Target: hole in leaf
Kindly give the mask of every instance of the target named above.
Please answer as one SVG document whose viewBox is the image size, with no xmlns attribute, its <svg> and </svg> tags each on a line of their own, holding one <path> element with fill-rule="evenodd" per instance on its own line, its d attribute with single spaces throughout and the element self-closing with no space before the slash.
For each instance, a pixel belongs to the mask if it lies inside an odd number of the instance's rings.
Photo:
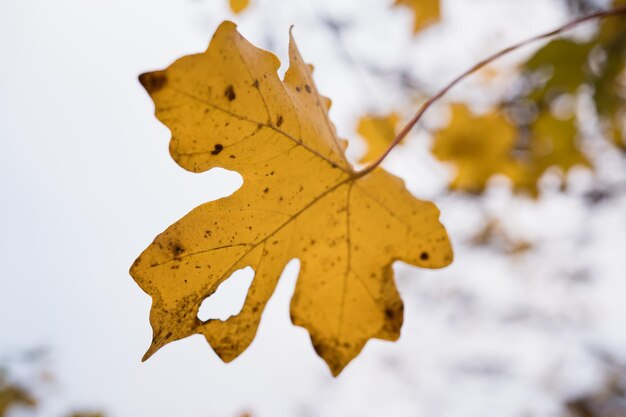
<svg viewBox="0 0 626 417">
<path fill-rule="evenodd" d="M 208 297 L 204 299 L 199 308 L 197 317 L 204 322 L 210 319 L 218 319 L 225 321 L 230 317 L 239 314 L 242 309 L 251 284 L 255 274 L 255 272 L 250 266 L 236 271 L 228 278 L 220 284 L 216 291 Z"/>
</svg>

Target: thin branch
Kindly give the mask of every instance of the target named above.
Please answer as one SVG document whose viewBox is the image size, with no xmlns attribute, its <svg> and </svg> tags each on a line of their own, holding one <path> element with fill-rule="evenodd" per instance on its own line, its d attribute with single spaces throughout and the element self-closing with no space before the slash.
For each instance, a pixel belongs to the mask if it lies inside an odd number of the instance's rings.
<svg viewBox="0 0 626 417">
<path fill-rule="evenodd" d="M 611 9 L 597 12 L 584 16 L 578 18 L 558 28 L 545 33 L 534 36 L 503 49 L 495 53 L 471 67 L 453 80 L 437 93 L 429 98 L 419 109 L 413 117 L 408 123 L 398 134 L 383 154 L 376 160 L 360 171 L 355 174 L 356 179 L 365 175 L 376 169 L 388 155 L 405 137 L 409 132 L 417 123 L 428 109 L 458 83 L 484 66 L 509 53 L 534 42 L 548 38 L 569 30 L 583 23 L 597 19 L 599 19 L 626 14 L 626 6 L 622 6 Z"/>
</svg>

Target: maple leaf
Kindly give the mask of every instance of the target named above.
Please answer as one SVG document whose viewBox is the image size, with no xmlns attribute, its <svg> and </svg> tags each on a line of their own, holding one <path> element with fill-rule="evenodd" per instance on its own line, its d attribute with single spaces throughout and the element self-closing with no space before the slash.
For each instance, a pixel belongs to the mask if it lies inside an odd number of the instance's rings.
<svg viewBox="0 0 626 417">
<path fill-rule="evenodd" d="M 483 192 L 490 178 L 496 174 L 511 175 L 514 170 L 515 163 L 511 155 L 515 142 L 517 134 L 515 127 L 508 122 L 501 113 L 493 113 L 477 116 L 471 113 L 467 106 L 460 104 L 452 104 L 451 109 L 452 116 L 449 126 L 435 133 L 432 152 L 439 160 L 451 163 L 457 171 L 450 185 L 451 189 L 477 193 Z"/>
<path fill-rule="evenodd" d="M 139 79 L 154 100 L 157 118 L 171 129 L 170 153 L 180 166 L 195 173 L 218 167 L 240 172 L 245 182 L 232 196 L 199 206 L 161 233 L 133 264 L 130 273 L 143 290 L 153 297 L 150 319 L 154 339 L 143 360 L 169 342 L 200 333 L 224 361 L 231 361 L 247 348 L 255 336 L 261 315 L 288 260 L 299 258 L 301 267 L 290 309 L 292 323 L 308 329 L 315 350 L 326 362 L 336 376 L 370 339 L 397 340 L 403 318 L 403 306 L 393 279 L 392 262 L 399 260 L 421 267 L 440 268 L 452 262 L 452 250 L 445 230 L 438 220 L 439 212 L 433 204 L 415 199 L 405 188 L 402 181 L 379 168 L 363 176 L 355 172 L 344 156 L 343 148 L 328 117 L 329 100 L 320 96 L 311 77 L 311 69 L 303 60 L 290 34 L 290 66 L 282 82 L 276 74 L 280 63 L 274 55 L 253 46 L 237 32 L 235 24 L 226 21 L 219 26 L 206 52 L 181 58 L 164 70 L 143 74 Z M 225 320 L 198 320 L 199 305 L 236 271 L 249 265 L 256 272 L 240 313 Z"/>
<path fill-rule="evenodd" d="M 395 0 L 394 6 L 403 6 L 409 8 L 414 15 L 413 32 L 416 33 L 439 21 L 441 17 L 440 12 L 440 0 Z"/>
<path fill-rule="evenodd" d="M 369 115 L 364 116 L 359 120 L 357 128 L 357 133 L 366 140 L 367 152 L 359 161 L 359 163 L 365 163 L 373 161 L 387 149 L 396 135 L 397 125 L 399 121 L 399 116 L 396 112 L 385 116 Z"/>
</svg>

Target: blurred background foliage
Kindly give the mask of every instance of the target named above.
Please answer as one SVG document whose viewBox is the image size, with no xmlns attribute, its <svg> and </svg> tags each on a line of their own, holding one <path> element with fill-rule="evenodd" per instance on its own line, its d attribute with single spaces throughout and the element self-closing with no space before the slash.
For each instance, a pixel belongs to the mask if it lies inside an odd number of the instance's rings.
<svg viewBox="0 0 626 417">
<path fill-rule="evenodd" d="M 626 152 L 626 33 L 624 21 L 618 18 L 602 21 L 590 39 L 575 40 L 558 38 L 547 43 L 517 67 L 517 79 L 512 80 L 509 91 L 490 109 L 480 114 L 474 114 L 466 103 L 451 103 L 449 124 L 435 132 L 432 152 L 436 158 L 454 167 L 456 173 L 449 185 L 451 190 L 477 194 L 483 193 L 492 177 L 499 175 L 507 177 L 516 193 L 525 193 L 535 198 L 539 196 L 539 180 L 549 170 L 556 171 L 563 187 L 567 186 L 566 178 L 570 169 L 577 166 L 593 170 L 594 165 L 601 162 L 594 159 L 593 149 L 585 149 L 585 141 L 605 141 L 617 152 Z M 397 112 L 386 115 L 365 115 L 359 122 L 358 132 L 367 143 L 368 153 L 361 159 L 361 163 L 371 161 L 385 149 L 395 136 L 399 118 Z M 580 1 L 569 4 L 575 10 L 590 10 L 588 2 Z M 583 103 L 591 101 L 592 108 L 583 108 Z M 625 3 L 619 0 L 614 2 L 615 7 Z M 421 13 L 415 8 L 416 20 Z M 422 28 L 417 24 L 416 31 Z"/>
<path fill-rule="evenodd" d="M 51 397 L 55 395 L 56 381 L 51 368 L 49 354 L 46 350 L 34 348 L 0 358 L 0 417 L 15 415 L 31 415 L 36 412 L 41 402 L 45 403 Z M 76 411 L 66 413 L 63 417 L 104 417 L 104 414 L 98 412 Z"/>
</svg>

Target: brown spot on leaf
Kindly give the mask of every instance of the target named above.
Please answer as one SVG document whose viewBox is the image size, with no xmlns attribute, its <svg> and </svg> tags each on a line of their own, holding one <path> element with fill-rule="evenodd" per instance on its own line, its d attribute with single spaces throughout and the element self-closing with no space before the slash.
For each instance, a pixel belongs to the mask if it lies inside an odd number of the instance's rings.
<svg viewBox="0 0 626 417">
<path fill-rule="evenodd" d="M 223 149 L 224 148 L 223 145 L 220 144 L 216 144 L 211 152 L 212 155 L 218 155 Z"/>
<path fill-rule="evenodd" d="M 175 258 L 177 258 L 185 252 L 185 248 L 179 243 L 173 243 L 175 244 L 171 244 L 170 248 L 172 253 Z"/>
<path fill-rule="evenodd" d="M 284 120 L 283 121 L 283 117 L 282 115 L 278 115 L 277 118 L 276 126 L 279 127 L 282 125 Z"/>
<path fill-rule="evenodd" d="M 420 259 L 424 261 L 428 260 L 429 258 L 429 254 L 426 252 L 422 252 L 420 255 Z"/>
<path fill-rule="evenodd" d="M 229 101 L 232 101 L 236 99 L 236 93 L 235 93 L 233 85 L 228 85 L 225 90 L 224 93 L 224 94 Z"/>
<path fill-rule="evenodd" d="M 305 90 L 308 92 L 306 93 L 311 93 L 312 91 L 311 87 L 307 84 L 306 86 L 305 84 Z"/>
</svg>

